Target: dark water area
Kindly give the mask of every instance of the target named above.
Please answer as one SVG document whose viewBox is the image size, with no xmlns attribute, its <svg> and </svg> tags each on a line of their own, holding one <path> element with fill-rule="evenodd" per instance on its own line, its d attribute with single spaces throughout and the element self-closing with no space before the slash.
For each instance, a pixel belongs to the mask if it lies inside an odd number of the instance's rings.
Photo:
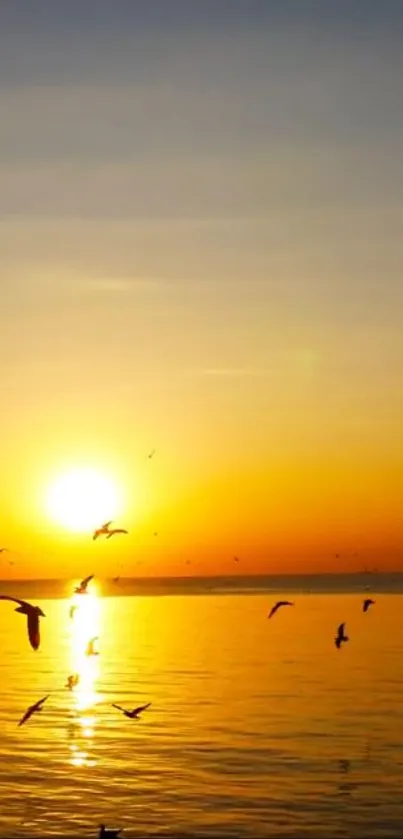
<svg viewBox="0 0 403 839">
<path fill-rule="evenodd" d="M 97 578 L 97 586 L 102 596 L 163 596 L 206 595 L 210 593 L 216 595 L 257 594 L 282 592 L 308 594 L 320 593 L 341 594 L 370 591 L 394 594 L 403 593 L 403 573 L 390 573 L 325 574 L 305 575 L 271 575 L 198 577 L 194 576 L 174 577 L 122 577 L 117 580 Z M 71 579 L 47 579 L 45 580 L 0 580 L 0 588 L 2 593 L 24 597 L 63 598 L 71 595 L 72 587 Z"/>
</svg>

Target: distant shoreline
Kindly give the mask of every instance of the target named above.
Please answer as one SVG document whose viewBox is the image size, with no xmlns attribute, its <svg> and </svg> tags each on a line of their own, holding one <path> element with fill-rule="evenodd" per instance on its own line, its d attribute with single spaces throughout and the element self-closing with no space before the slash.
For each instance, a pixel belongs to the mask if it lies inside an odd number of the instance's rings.
<svg viewBox="0 0 403 839">
<path fill-rule="evenodd" d="M 369 591 L 383 593 L 403 593 L 403 572 L 378 572 L 331 573 L 313 574 L 231 575 L 225 576 L 221 575 L 198 577 L 194 576 L 142 577 L 95 578 L 96 590 L 102 596 L 155 596 L 234 595 L 245 594 L 255 595 L 273 592 L 285 592 L 297 594 L 353 593 Z M 54 579 L 16 579 L 0 580 L 0 589 L 5 593 L 12 593 L 16 596 L 49 599 L 69 598 L 73 594 L 75 577 Z"/>
</svg>

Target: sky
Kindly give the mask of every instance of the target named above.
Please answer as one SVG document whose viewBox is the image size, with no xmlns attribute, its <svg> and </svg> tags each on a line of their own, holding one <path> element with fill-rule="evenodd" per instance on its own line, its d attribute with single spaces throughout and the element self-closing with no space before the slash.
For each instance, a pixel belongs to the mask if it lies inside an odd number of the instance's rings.
<svg viewBox="0 0 403 839">
<path fill-rule="evenodd" d="M 127 574 L 260 573 L 362 570 L 365 566 L 403 571 L 403 442 L 402 241 L 403 217 L 403 8 L 399 2 L 220 0 L 159 2 L 18 0 L 0 6 L 0 375 L 2 384 L 1 437 L 0 542 L 13 552 L 0 555 L 3 577 L 74 575 L 96 563 L 97 573 L 112 574 L 121 563 Z M 91 467 L 116 484 L 123 499 L 116 524 L 130 530 L 128 538 L 93 542 L 90 533 L 76 533 L 52 519 L 45 500 L 53 481 L 71 469 Z"/>
</svg>

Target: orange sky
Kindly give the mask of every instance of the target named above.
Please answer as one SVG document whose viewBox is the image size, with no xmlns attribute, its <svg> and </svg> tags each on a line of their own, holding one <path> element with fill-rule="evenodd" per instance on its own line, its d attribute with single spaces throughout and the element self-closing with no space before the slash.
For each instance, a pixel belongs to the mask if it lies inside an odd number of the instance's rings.
<svg viewBox="0 0 403 839">
<path fill-rule="evenodd" d="M 403 55 L 392 24 L 381 26 L 374 9 L 367 22 L 372 37 L 361 39 L 355 16 L 319 15 L 315 22 L 320 38 L 297 17 L 289 20 L 263 4 L 248 17 L 221 10 L 213 21 L 194 6 L 179 26 L 126 9 L 127 20 L 102 7 L 96 26 L 82 20 L 77 5 L 68 24 L 51 16 L 38 26 L 15 13 L 0 29 L 0 107 L 9 114 L 0 153 L 3 210 L 0 219 L 0 371 L 2 386 L 1 435 L 0 542 L 17 553 L 0 556 L 3 577 L 112 574 L 122 562 L 126 574 L 301 572 L 372 568 L 403 569 L 403 478 L 402 205 L 399 178 L 403 125 L 400 102 Z M 118 524 L 130 529 L 129 537 L 103 544 L 60 527 L 46 512 L 46 496 L 51 481 L 73 467 L 93 467 L 117 484 L 123 499 Z"/>
</svg>

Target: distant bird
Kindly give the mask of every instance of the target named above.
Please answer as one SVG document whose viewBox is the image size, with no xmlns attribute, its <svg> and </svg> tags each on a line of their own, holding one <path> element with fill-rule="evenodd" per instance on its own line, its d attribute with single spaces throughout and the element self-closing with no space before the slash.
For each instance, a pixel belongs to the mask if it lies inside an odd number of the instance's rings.
<svg viewBox="0 0 403 839">
<path fill-rule="evenodd" d="M 128 531 L 124 529 L 120 528 L 114 528 L 116 529 L 109 530 L 106 536 L 107 539 L 110 539 L 113 535 L 118 534 L 128 534 Z"/>
<path fill-rule="evenodd" d="M 112 707 L 113 707 L 119 710 L 127 717 L 131 719 L 138 719 L 139 715 L 144 711 L 150 707 L 151 703 L 148 703 L 144 705 L 136 707 L 134 710 L 129 711 L 116 704 L 112 703 Z"/>
<path fill-rule="evenodd" d="M 368 610 L 370 606 L 375 604 L 375 601 L 370 598 L 366 598 L 363 602 L 363 610 L 364 614 Z"/>
<path fill-rule="evenodd" d="M 343 642 L 345 642 L 349 641 L 349 639 L 347 635 L 346 635 L 344 631 L 345 624 L 344 622 L 339 625 L 336 638 L 335 639 L 335 644 L 338 650 L 341 646 Z"/>
<path fill-rule="evenodd" d="M 16 612 L 23 614 L 27 616 L 27 625 L 28 637 L 31 645 L 34 650 L 39 649 L 40 641 L 39 618 L 46 616 L 40 608 L 20 599 L 5 595 L 0 595 L 0 600 L 6 600 L 17 603 L 19 604 L 19 608 L 15 609 Z"/>
<path fill-rule="evenodd" d="M 98 636 L 94 636 L 87 644 L 86 653 L 87 656 L 98 655 L 99 655 L 99 652 L 94 649 L 94 645 L 96 640 L 98 640 Z"/>
<path fill-rule="evenodd" d="M 276 612 L 280 607 L 287 606 L 293 606 L 294 604 L 293 602 L 287 601 L 278 601 L 272 608 L 267 618 L 271 618 Z"/>
<path fill-rule="evenodd" d="M 75 593 L 78 594 L 86 594 L 87 592 L 87 587 L 90 581 L 94 578 L 94 574 L 92 574 L 82 580 L 79 585 L 75 589 Z"/>
<path fill-rule="evenodd" d="M 71 619 L 74 617 L 74 614 L 78 607 L 76 606 L 78 605 L 72 604 L 69 611 L 69 615 Z"/>
<path fill-rule="evenodd" d="M 117 838 L 121 832 L 121 829 L 114 829 L 106 828 L 104 824 L 100 825 L 99 839 L 117 839 Z"/>
<path fill-rule="evenodd" d="M 120 579 L 120 576 L 116 576 L 118 577 L 113 578 L 113 582 L 116 583 L 118 583 Z"/>
<path fill-rule="evenodd" d="M 66 682 L 65 687 L 72 691 L 75 686 L 79 683 L 79 674 L 75 673 L 76 674 L 69 675 Z"/>
<path fill-rule="evenodd" d="M 42 711 L 43 704 L 47 699 L 49 695 L 45 696 L 45 697 L 29 707 L 19 722 L 17 726 L 22 726 L 33 714 Z"/>
<path fill-rule="evenodd" d="M 235 556 L 234 557 L 234 561 L 238 563 L 239 561 L 239 557 Z"/>
<path fill-rule="evenodd" d="M 154 535 L 155 538 L 158 534 L 158 533 L 156 530 L 153 535 Z"/>
<path fill-rule="evenodd" d="M 108 534 L 111 523 L 112 525 L 112 520 L 110 520 L 102 525 L 100 528 L 94 530 L 93 535 L 93 540 L 96 540 L 99 536 Z"/>
<path fill-rule="evenodd" d="M 9 549 L 5 547 L 1 547 L 3 548 L 0 548 L 0 554 L 4 552 L 8 552 L 9 550 Z"/>
<path fill-rule="evenodd" d="M 155 453 L 155 449 L 154 449 L 147 455 L 148 459 L 152 459 L 152 457 L 153 457 Z"/>
</svg>

